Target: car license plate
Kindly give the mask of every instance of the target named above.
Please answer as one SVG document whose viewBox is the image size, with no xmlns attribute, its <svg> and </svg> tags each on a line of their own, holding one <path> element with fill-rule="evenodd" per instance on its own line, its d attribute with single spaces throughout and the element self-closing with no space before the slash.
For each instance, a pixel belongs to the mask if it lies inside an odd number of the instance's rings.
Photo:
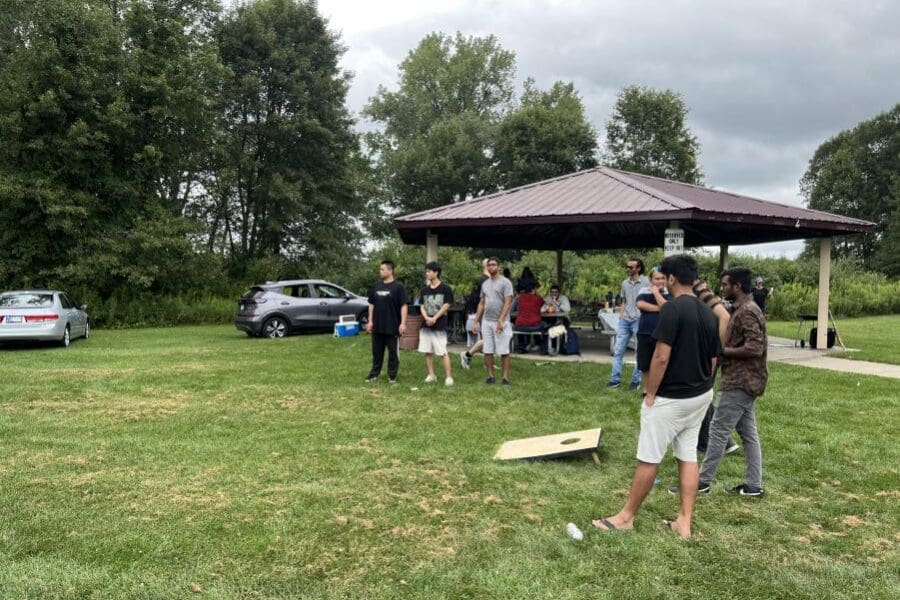
<svg viewBox="0 0 900 600">
<path fill-rule="evenodd" d="M 21 316 L 7 316 L 5 320 L 6 322 L 11 324 L 14 323 L 22 323 L 23 317 Z"/>
</svg>

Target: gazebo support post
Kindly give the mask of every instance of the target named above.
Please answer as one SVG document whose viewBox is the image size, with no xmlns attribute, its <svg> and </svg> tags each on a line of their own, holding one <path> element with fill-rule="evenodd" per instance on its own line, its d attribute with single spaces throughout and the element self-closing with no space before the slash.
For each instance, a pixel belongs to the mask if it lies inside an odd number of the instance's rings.
<svg viewBox="0 0 900 600">
<path fill-rule="evenodd" d="M 816 345 L 817 349 L 825 349 L 827 346 L 827 337 L 829 321 L 829 304 L 830 282 L 831 258 L 832 238 L 822 238 L 820 242 L 819 259 L 820 263 L 819 268 L 819 287 L 817 317 L 817 328 Z"/>
<path fill-rule="evenodd" d="M 719 277 L 722 272 L 729 268 L 729 257 L 728 255 L 729 247 L 726 243 L 719 246 L 719 270 L 716 276 Z"/>
<path fill-rule="evenodd" d="M 557 275 L 556 280 L 557 285 L 562 286 L 563 284 L 563 250 L 556 250 L 556 271 Z"/>
<path fill-rule="evenodd" d="M 426 262 L 438 261 L 438 236 L 429 229 L 426 233 Z"/>
</svg>

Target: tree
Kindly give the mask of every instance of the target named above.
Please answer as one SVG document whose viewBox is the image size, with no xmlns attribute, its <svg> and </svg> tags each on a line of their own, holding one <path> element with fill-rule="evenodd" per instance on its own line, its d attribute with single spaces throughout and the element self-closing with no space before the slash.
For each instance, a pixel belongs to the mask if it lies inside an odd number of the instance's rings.
<svg viewBox="0 0 900 600">
<path fill-rule="evenodd" d="M 367 135 L 367 143 L 375 159 L 387 206 L 405 212 L 419 211 L 497 189 L 496 174 L 492 167 L 492 150 L 496 127 L 513 100 L 514 54 L 501 48 L 493 36 L 482 38 L 434 33 L 425 37 L 400 65 L 399 90 L 391 92 L 381 86 L 363 113 L 375 122 L 383 125 L 383 131 Z"/>
<path fill-rule="evenodd" d="M 840 133 L 825 142 L 816 150 L 800 183 L 802 193 L 810 208 L 876 222 L 877 228 L 875 235 L 837 237 L 834 241 L 834 251 L 837 256 L 850 256 L 860 262 L 868 262 L 877 259 L 877 265 L 896 265 L 900 260 L 888 248 L 897 248 L 896 239 L 900 234 L 896 229 L 900 221 L 895 215 L 900 209 L 900 103 L 890 110 Z"/>
<path fill-rule="evenodd" d="M 83 246 L 97 234 L 103 214 L 120 214 L 132 207 L 137 191 L 128 177 L 130 148 L 121 141 L 132 120 L 119 86 L 123 63 L 120 36 L 105 3 L 54 0 L 46 2 L 4 2 L 0 11 L 3 56 L 0 60 L 0 221 L 11 226 L 0 227 L 0 280 L 4 284 L 47 284 L 59 269 L 88 269 Z"/>
<path fill-rule="evenodd" d="M 195 257 L 186 237 L 192 226 L 181 216 L 185 194 L 209 137 L 211 91 L 217 63 L 208 32 L 219 8 L 215 0 L 50 0 L 30 3 L 17 0 L 0 8 L 0 88 L 0 219 L 20 226 L 0 236 L 6 262 L 0 263 L 0 280 L 7 282 L 62 283 L 107 298 L 116 287 L 128 285 L 160 291 L 190 285 L 183 276 Z"/>
<path fill-rule="evenodd" d="M 595 166 L 596 132 L 586 118 L 583 104 L 572 83 L 556 82 L 550 90 L 545 92 L 535 88 L 533 79 L 528 79 L 525 84 L 525 89 L 519 106 L 505 117 L 500 125 L 494 154 L 496 161 L 500 187 L 507 189 L 581 170 Z"/>
<path fill-rule="evenodd" d="M 698 163 L 700 145 L 686 124 L 687 109 L 681 96 L 672 90 L 659 91 L 644 87 L 628 86 L 620 92 L 607 126 L 605 162 L 611 167 L 693 184 L 701 184 L 703 176 Z"/>
<path fill-rule="evenodd" d="M 213 33 L 220 9 L 218 0 L 129 0 L 118 4 L 125 9 L 123 26 L 127 60 L 122 79 L 125 94 L 134 118 L 130 133 L 133 137 L 130 143 L 139 150 L 135 158 L 140 164 L 147 195 L 159 198 L 172 216 L 181 216 L 189 195 L 196 190 L 213 137 L 217 106 L 216 97 L 224 71 L 219 61 Z"/>
<path fill-rule="evenodd" d="M 210 194 L 193 202 L 189 210 L 206 224 L 205 238 L 210 248 L 222 248 L 238 262 L 271 256 L 280 257 L 308 267 L 327 257 L 330 261 L 351 259 L 361 240 L 356 220 L 366 206 L 356 187 L 358 162 L 353 157 L 359 146 L 345 105 L 348 77 L 337 68 L 341 48 L 313 3 L 290 0 L 260 0 L 248 5 L 241 5 L 225 16 L 217 34 L 221 60 L 228 70 L 221 96 L 221 120 L 211 168 L 205 185 Z"/>
</svg>

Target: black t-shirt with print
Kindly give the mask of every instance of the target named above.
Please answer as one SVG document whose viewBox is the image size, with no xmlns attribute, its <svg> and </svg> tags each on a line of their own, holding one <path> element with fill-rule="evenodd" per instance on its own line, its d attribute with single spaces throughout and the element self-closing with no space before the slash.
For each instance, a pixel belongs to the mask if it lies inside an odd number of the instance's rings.
<svg viewBox="0 0 900 600">
<path fill-rule="evenodd" d="M 396 281 L 387 284 L 380 280 L 370 288 L 368 296 L 368 303 L 374 307 L 373 314 L 373 333 L 393 335 L 399 335 L 399 328 L 401 321 L 401 307 L 407 303 L 406 291 L 403 285 Z"/>
<path fill-rule="evenodd" d="M 681 295 L 662 305 L 659 315 L 659 322 L 652 336 L 658 341 L 671 346 L 671 354 L 667 368 L 657 392 L 661 396 L 671 398 L 689 398 L 701 395 L 713 387 L 715 374 L 711 367 L 711 360 L 718 356 L 720 348 L 717 320 L 711 309 L 693 295 Z"/>
<path fill-rule="evenodd" d="M 451 287 L 442 281 L 435 289 L 427 284 L 422 287 L 420 295 L 422 300 L 422 304 L 428 316 L 434 316 L 441 308 L 445 303 L 453 304 L 453 293 Z M 446 331 L 448 322 L 448 314 L 446 313 L 430 328 L 435 331 Z M 428 327 L 424 322 L 423 327 Z"/>
</svg>

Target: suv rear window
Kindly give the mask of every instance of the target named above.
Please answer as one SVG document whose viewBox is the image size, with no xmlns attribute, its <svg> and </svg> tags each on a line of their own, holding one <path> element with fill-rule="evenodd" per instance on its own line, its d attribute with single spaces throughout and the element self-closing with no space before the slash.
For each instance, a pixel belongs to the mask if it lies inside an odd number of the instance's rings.
<svg viewBox="0 0 900 600">
<path fill-rule="evenodd" d="M 20 293 L 18 294 L 10 294 L 0 295 L 0 307 L 5 308 L 26 308 L 49 307 L 53 307 L 53 294 Z"/>
<path fill-rule="evenodd" d="M 259 298 L 265 293 L 265 289 L 257 286 L 253 286 L 242 295 L 242 298 Z"/>
</svg>

